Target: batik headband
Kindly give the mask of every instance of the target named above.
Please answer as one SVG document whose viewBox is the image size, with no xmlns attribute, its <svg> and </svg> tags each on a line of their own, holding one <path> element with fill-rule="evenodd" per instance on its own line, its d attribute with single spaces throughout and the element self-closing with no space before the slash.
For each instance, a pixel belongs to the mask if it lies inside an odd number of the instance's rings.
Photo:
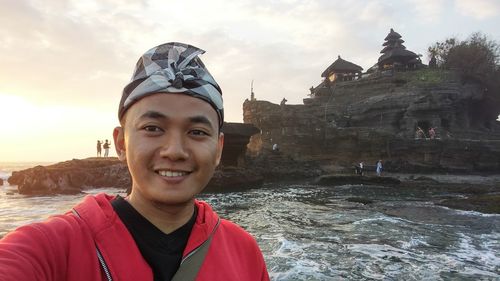
<svg viewBox="0 0 500 281">
<path fill-rule="evenodd" d="M 119 108 L 119 119 L 121 119 L 128 108 L 137 101 L 146 96 L 157 93 L 175 93 L 186 94 L 203 100 L 209 103 L 217 112 L 220 127 L 222 127 L 224 114 L 223 109 L 222 91 L 201 60 L 198 55 L 203 54 L 205 51 L 191 45 L 174 42 L 158 45 L 144 53 L 137 63 L 130 83 L 124 88 Z"/>
</svg>

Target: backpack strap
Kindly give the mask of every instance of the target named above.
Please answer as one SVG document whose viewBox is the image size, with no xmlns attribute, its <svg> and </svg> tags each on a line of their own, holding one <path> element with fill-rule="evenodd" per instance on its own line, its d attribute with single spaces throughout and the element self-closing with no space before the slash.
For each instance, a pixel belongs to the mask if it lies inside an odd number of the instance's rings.
<svg viewBox="0 0 500 281">
<path fill-rule="evenodd" d="M 199 247 L 194 250 L 185 257 L 182 260 L 179 268 L 174 276 L 170 281 L 194 281 L 202 265 L 208 251 L 212 238 L 220 223 L 220 219 L 219 217 L 216 225 L 206 241 L 202 243 Z"/>
</svg>

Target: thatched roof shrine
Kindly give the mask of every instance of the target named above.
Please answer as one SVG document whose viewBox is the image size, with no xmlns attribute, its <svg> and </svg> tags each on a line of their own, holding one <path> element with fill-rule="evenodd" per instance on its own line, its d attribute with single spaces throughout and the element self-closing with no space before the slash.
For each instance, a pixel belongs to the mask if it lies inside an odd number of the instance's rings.
<svg viewBox="0 0 500 281">
<path fill-rule="evenodd" d="M 341 74 L 348 73 L 361 73 L 363 69 L 362 67 L 351 62 L 347 61 L 343 59 L 339 55 L 337 59 L 322 73 L 321 77 L 328 77 L 335 73 L 343 73 Z"/>
</svg>

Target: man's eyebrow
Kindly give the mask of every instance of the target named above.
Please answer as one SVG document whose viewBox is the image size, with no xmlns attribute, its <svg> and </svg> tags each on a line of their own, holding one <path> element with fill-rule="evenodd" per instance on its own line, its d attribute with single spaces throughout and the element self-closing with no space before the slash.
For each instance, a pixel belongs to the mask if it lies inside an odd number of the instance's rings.
<svg viewBox="0 0 500 281">
<path fill-rule="evenodd" d="M 189 118 L 189 119 L 191 123 L 199 123 L 207 125 L 213 128 L 215 128 L 214 127 L 211 121 L 206 117 L 202 115 L 197 115 L 199 116 L 194 116 Z"/>
<path fill-rule="evenodd" d="M 167 119 L 169 118 L 165 115 L 159 112 L 155 111 L 147 111 L 138 118 L 142 119 L 144 118 L 161 119 Z"/>
<path fill-rule="evenodd" d="M 214 128 L 214 126 L 212 122 L 206 117 L 202 115 L 199 115 L 195 116 L 189 117 L 189 122 L 192 123 L 204 124 Z M 160 112 L 156 111 L 147 111 L 138 118 L 142 119 L 146 118 L 159 119 L 168 119 L 170 118 L 166 115 Z"/>
</svg>

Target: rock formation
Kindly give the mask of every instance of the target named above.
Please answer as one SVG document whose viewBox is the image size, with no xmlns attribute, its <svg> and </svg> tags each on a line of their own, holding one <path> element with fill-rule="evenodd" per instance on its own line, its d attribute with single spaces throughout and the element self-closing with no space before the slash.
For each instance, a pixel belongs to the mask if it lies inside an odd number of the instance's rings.
<svg viewBox="0 0 500 281">
<path fill-rule="evenodd" d="M 385 168 L 393 171 L 410 172 L 489 172 L 498 171 L 500 167 L 500 127 L 495 117 L 483 115 L 480 110 L 486 103 L 484 89 L 481 85 L 472 83 L 462 83 L 452 71 L 429 69 L 421 69 L 407 72 L 389 71 L 376 72 L 353 81 L 330 83 L 323 83 L 312 90 L 311 97 L 304 99 L 304 105 L 279 105 L 264 101 L 245 101 L 243 108 L 244 122 L 260 128 L 262 133 L 253 136 L 249 145 L 249 153 L 257 155 L 270 149 L 274 143 L 278 143 L 282 153 L 302 163 L 319 163 L 322 169 L 329 171 L 351 170 L 353 164 L 362 161 L 372 165 L 379 159 L 384 160 Z M 420 126 L 429 138 L 428 130 L 435 127 L 436 135 L 433 139 L 415 139 L 415 130 Z"/>
<path fill-rule="evenodd" d="M 75 159 L 48 166 L 39 166 L 21 171 L 13 172 L 11 177 L 8 180 L 11 185 L 17 185 L 19 193 L 36 195 L 43 194 L 72 194 L 81 192 L 87 188 L 114 187 L 126 189 L 131 183 L 130 177 L 126 165 L 113 156 L 109 158 L 90 158 L 82 160 Z"/>
</svg>

